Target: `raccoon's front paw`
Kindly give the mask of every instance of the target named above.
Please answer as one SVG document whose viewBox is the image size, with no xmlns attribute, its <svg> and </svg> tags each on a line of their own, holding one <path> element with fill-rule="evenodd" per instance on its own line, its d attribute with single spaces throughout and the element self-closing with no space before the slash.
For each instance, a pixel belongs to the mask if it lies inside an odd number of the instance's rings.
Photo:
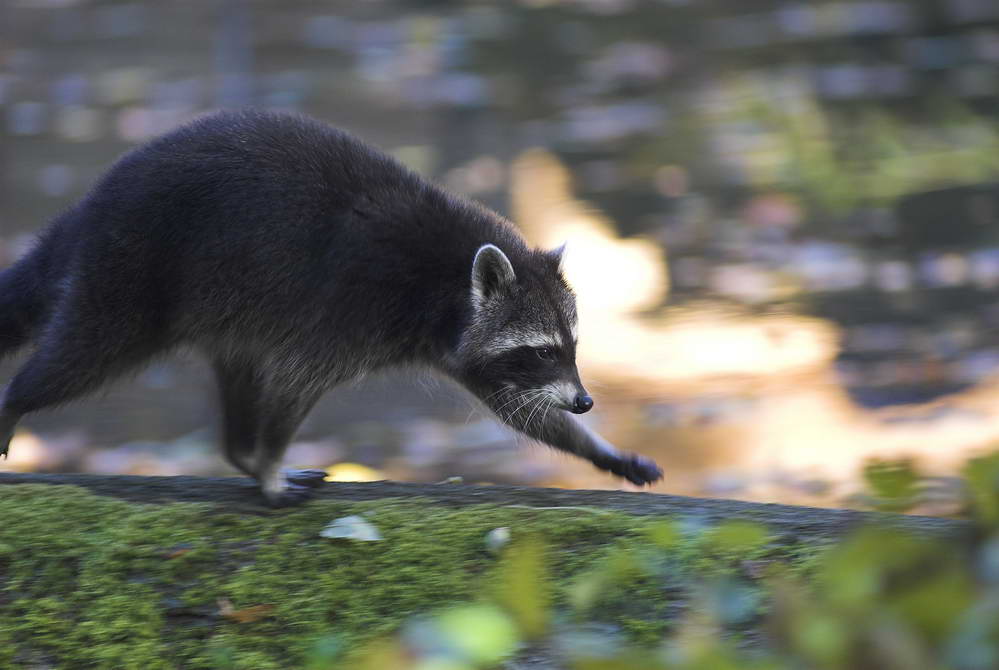
<svg viewBox="0 0 999 670">
<path fill-rule="evenodd" d="M 327 475 L 326 471 L 313 469 L 302 470 L 292 469 L 283 470 L 283 472 L 288 483 L 313 488 L 317 487 L 323 484 Z"/>
<path fill-rule="evenodd" d="M 653 484 L 663 478 L 663 473 L 660 467 L 652 460 L 636 454 L 624 454 L 608 468 L 613 473 L 626 479 L 633 484 L 640 486 Z"/>
<path fill-rule="evenodd" d="M 296 506 L 304 503 L 312 498 L 314 489 L 312 487 L 288 482 L 281 491 L 266 494 L 267 501 L 270 506 L 274 508 L 279 508 Z"/>
</svg>

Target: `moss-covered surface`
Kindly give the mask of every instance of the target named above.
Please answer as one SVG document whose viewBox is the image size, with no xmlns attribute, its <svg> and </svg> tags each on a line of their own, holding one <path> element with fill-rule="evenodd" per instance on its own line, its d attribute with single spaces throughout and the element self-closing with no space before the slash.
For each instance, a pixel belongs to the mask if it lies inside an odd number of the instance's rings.
<svg viewBox="0 0 999 670">
<path fill-rule="evenodd" d="M 586 508 L 546 509 L 476 505 L 452 508 L 417 499 L 358 502 L 316 501 L 295 509 L 241 515 L 207 503 L 137 504 L 95 495 L 75 486 L 5 485 L 0 496 L 0 667 L 189 668 L 302 668 L 332 636 L 348 648 L 392 632 L 409 616 L 493 595 L 502 569 L 483 539 L 492 528 L 511 527 L 515 541 L 529 537 L 543 539 L 546 568 L 554 603 L 608 619 L 639 638 L 655 638 L 669 623 L 683 587 L 685 575 L 738 572 L 752 559 L 781 556 L 795 561 L 809 553 L 798 546 L 776 546 L 756 528 L 682 532 L 659 517 L 638 517 Z M 360 513 L 384 534 L 383 542 L 355 543 L 320 538 L 319 531 L 334 518 Z M 587 593 L 585 577 L 600 565 L 599 580 L 616 580 L 616 587 Z M 667 551 L 671 559 L 650 572 L 648 556 Z M 676 572 L 676 579 L 664 580 L 662 569 Z M 221 613 L 228 600 L 236 613 Z"/>
</svg>

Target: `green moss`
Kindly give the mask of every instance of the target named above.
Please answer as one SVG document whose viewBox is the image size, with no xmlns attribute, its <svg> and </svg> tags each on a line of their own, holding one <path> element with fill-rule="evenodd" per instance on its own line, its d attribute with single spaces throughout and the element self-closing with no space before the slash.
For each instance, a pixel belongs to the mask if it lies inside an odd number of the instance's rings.
<svg viewBox="0 0 999 670">
<path fill-rule="evenodd" d="M 454 603 L 491 597 L 498 558 L 486 549 L 486 532 L 501 525 L 512 528 L 514 540 L 532 537 L 543 541 L 546 578 L 555 607 L 567 607 L 582 579 L 610 567 L 618 598 L 607 611 L 624 627 L 643 639 L 652 637 L 664 627 L 663 569 L 682 572 L 695 556 L 700 570 L 731 569 L 731 559 L 701 555 L 698 539 L 679 539 L 668 547 L 653 541 L 662 535 L 663 519 L 638 518 L 622 514 L 490 506 L 447 507 L 419 499 L 348 503 L 317 501 L 292 510 L 242 516 L 209 504 L 140 505 L 98 496 L 69 486 L 23 485 L 4 487 L 0 511 L 0 667 L 42 666 L 107 668 L 300 668 L 332 639 L 345 651 L 394 631 L 408 616 L 435 611 Z M 382 531 L 384 542 L 352 543 L 321 538 L 318 532 L 334 518 L 360 513 Z M 261 606 L 259 618 L 242 622 L 220 614 L 221 601 L 229 601 L 237 612 Z M 657 603 L 654 608 L 632 606 L 639 601 Z"/>
</svg>

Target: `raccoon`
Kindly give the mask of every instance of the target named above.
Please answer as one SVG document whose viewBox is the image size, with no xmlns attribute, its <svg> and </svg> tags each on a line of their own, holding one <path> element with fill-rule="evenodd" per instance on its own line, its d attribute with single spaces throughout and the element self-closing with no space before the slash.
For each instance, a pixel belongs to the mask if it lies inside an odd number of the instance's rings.
<svg viewBox="0 0 999 670">
<path fill-rule="evenodd" d="M 50 222 L 31 252 L 0 275 L 0 356 L 34 342 L 34 351 L 6 387 L 0 402 L 0 454 L 6 454 L 16 423 L 27 413 L 74 400 L 171 349 L 186 345 L 204 353 L 213 365 L 221 396 L 223 454 L 234 467 L 257 480 L 267 501 L 275 507 L 302 503 L 322 480 L 324 472 L 281 470 L 281 457 L 298 426 L 320 395 L 341 383 L 388 366 L 423 366 L 458 381 L 512 428 L 642 486 L 663 476 L 656 463 L 637 455 L 620 453 L 573 418 L 594 406 L 576 369 L 577 318 L 573 294 L 560 272 L 561 252 L 530 249 L 511 224 L 496 213 L 427 182 L 386 155 L 341 130 L 301 115 L 245 110 L 205 115 L 122 156 L 80 202 Z"/>
</svg>

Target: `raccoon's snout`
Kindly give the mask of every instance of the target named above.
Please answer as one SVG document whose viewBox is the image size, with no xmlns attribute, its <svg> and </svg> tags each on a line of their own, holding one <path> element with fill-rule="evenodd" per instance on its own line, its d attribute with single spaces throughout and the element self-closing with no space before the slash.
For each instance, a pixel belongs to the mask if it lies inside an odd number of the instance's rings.
<svg viewBox="0 0 999 670">
<path fill-rule="evenodd" d="M 590 410 L 594 405 L 592 398 L 586 394 L 576 394 L 574 401 L 572 411 L 577 414 L 581 414 Z"/>
</svg>

